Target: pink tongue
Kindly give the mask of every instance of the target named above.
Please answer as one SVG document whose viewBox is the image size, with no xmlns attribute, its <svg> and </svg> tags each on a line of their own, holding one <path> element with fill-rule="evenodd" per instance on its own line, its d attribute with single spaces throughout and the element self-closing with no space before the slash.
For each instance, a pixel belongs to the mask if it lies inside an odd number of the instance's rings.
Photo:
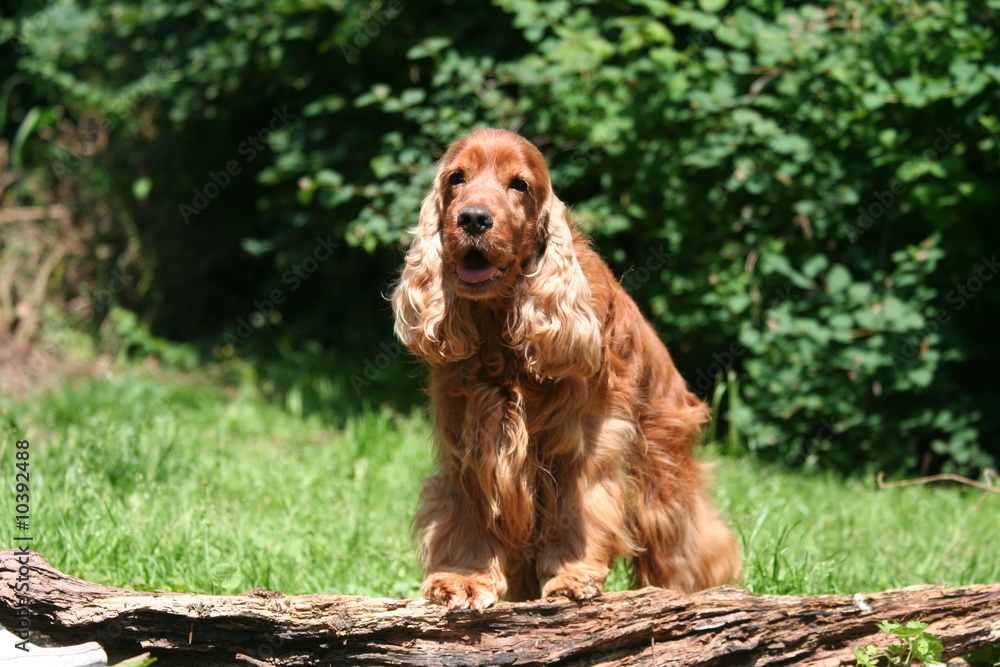
<svg viewBox="0 0 1000 667">
<path fill-rule="evenodd" d="M 465 282 L 470 283 L 478 283 L 483 282 L 492 278 L 496 270 L 494 266 L 490 265 L 480 268 L 471 268 L 461 261 L 457 263 L 457 273 L 459 278 Z"/>
</svg>

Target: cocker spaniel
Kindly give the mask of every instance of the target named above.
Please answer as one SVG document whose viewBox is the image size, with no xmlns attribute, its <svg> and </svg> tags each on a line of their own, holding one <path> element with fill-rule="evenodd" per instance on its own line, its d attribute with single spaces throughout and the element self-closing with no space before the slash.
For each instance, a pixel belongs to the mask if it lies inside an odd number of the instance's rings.
<svg viewBox="0 0 1000 667">
<path fill-rule="evenodd" d="M 438 470 L 425 482 L 414 524 L 425 578 L 422 591 L 425 598 L 453 609 L 484 609 L 500 599 L 521 600 L 552 596 L 586 599 L 602 594 L 606 577 L 618 556 L 631 560 L 634 583 L 691 592 L 736 581 L 741 561 L 736 540 L 706 494 L 706 473 L 692 451 L 709 409 L 688 389 L 662 342 L 606 265 L 569 221 L 566 207 L 554 194 L 544 157 L 532 143 L 506 130 L 478 129 L 452 145 L 441 160 L 431 193 L 424 199 L 400 280 L 392 296 L 397 337 L 429 365 Z"/>
</svg>

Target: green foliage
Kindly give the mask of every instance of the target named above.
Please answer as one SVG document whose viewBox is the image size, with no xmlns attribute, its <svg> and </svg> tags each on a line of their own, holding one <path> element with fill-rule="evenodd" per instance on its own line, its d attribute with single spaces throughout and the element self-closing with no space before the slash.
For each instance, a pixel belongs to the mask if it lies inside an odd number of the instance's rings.
<svg viewBox="0 0 1000 667">
<path fill-rule="evenodd" d="M 831 7 L 778 0 L 580 3 L 497 0 L 493 6 L 445 6 L 418 0 L 134 3 L 105 0 L 91 3 L 53 2 L 0 23 L 22 45 L 18 64 L 40 96 L 76 120 L 92 113 L 103 120 L 109 146 L 100 157 L 118 204 L 128 209 L 156 259 L 156 285 L 133 301 L 161 336 L 201 340 L 220 357 L 302 359 L 294 351 L 334 350 L 315 365 L 349 378 L 357 396 L 389 393 L 408 367 L 398 361 L 364 375 L 391 342 L 389 314 L 383 300 L 437 159 L 447 144 L 478 124 L 515 128 L 536 142 L 548 158 L 558 192 L 662 332 L 689 382 L 707 396 L 719 378 L 736 373 L 727 421 L 761 457 L 790 464 L 843 468 L 938 469 L 973 473 L 1000 460 L 1000 389 L 991 379 L 1000 369 L 994 338 L 1000 294 L 994 281 L 1000 228 L 984 225 L 996 208 L 995 184 L 1000 174 L 1000 52 L 995 1 L 975 0 L 845 2 Z M 341 245 L 303 278 L 320 240 L 331 234 Z M 43 150 L 24 140 L 25 156 Z"/>
<path fill-rule="evenodd" d="M 0 458 L 13 468 L 13 435 L 31 441 L 32 517 L 37 550 L 60 568 L 88 579 L 144 590 L 163 589 L 235 595 L 259 586 L 288 593 L 329 592 L 408 597 L 418 594 L 419 573 L 408 530 L 419 487 L 431 464 L 425 421 L 384 411 L 361 413 L 340 428 L 338 415 L 300 417 L 262 400 L 251 384 L 224 389 L 201 377 L 161 371 L 156 374 L 115 365 L 100 378 L 18 402 L 0 396 Z M 0 507 L 13 512 L 14 493 L 3 493 Z"/>
<path fill-rule="evenodd" d="M 105 341 L 110 341 L 109 347 L 114 347 L 120 360 L 124 361 L 130 357 L 155 358 L 172 368 L 195 369 L 199 360 L 196 351 L 189 345 L 178 344 L 152 335 L 139 322 L 134 313 L 121 308 L 115 308 L 108 315 L 109 332 L 105 335 Z"/>
<path fill-rule="evenodd" d="M 974 667 L 996 667 L 1000 666 L 1000 644 L 980 649 L 964 657 L 967 662 Z"/>
<path fill-rule="evenodd" d="M 901 644 L 891 644 L 884 648 L 879 648 L 871 645 L 853 650 L 859 667 L 877 667 L 888 665 L 911 666 L 917 661 L 924 666 L 941 664 L 943 645 L 938 637 L 925 631 L 927 624 L 915 621 L 903 623 L 884 621 L 877 624 L 881 631 L 894 635 L 903 640 Z"/>
</svg>

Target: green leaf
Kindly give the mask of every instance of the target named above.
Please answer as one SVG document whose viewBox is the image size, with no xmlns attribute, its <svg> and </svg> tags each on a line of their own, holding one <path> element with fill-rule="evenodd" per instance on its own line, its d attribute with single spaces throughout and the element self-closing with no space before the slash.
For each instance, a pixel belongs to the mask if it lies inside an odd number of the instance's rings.
<svg viewBox="0 0 1000 667">
<path fill-rule="evenodd" d="M 923 85 L 919 80 L 910 77 L 897 80 L 896 85 L 896 89 L 903 98 L 903 102 L 909 106 L 918 107 L 922 106 L 926 103 L 927 99 Z"/>
<path fill-rule="evenodd" d="M 804 137 L 797 134 L 788 134 L 776 137 L 769 142 L 769 147 L 777 153 L 785 155 L 794 155 L 797 157 L 803 157 L 811 154 L 811 143 Z"/>
<path fill-rule="evenodd" d="M 905 625 L 895 624 L 894 628 L 887 631 L 902 638 L 908 638 L 915 637 L 923 632 L 927 627 L 926 623 L 915 621 L 909 621 Z"/>
<path fill-rule="evenodd" d="M 875 653 L 876 648 L 870 645 L 867 649 L 859 648 L 854 649 L 853 653 L 859 667 L 877 667 L 878 665 L 877 657 Z"/>
<path fill-rule="evenodd" d="M 330 169 L 322 169 L 316 173 L 314 178 L 317 184 L 324 187 L 340 187 L 343 183 L 343 178 L 340 173 L 337 172 Z"/>
<path fill-rule="evenodd" d="M 943 655 L 943 644 L 939 638 L 933 634 L 924 632 L 914 639 L 913 646 L 913 655 L 925 665 L 936 663 L 940 663 Z"/>
<path fill-rule="evenodd" d="M 933 380 L 934 374 L 932 370 L 925 368 L 917 368 L 908 373 L 907 376 L 910 381 L 914 386 L 924 388 L 929 386 Z M 904 635 L 894 632 L 893 634 L 903 637 Z"/>
<path fill-rule="evenodd" d="M 826 275 L 826 290 L 830 293 L 838 293 L 843 291 L 851 285 L 853 280 L 850 272 L 846 267 L 841 264 L 834 264 L 828 271 Z"/>
<path fill-rule="evenodd" d="M 273 250 L 275 246 L 274 240 L 262 240 L 251 238 L 245 238 L 241 240 L 241 246 L 243 250 L 252 256 L 260 256 Z"/>
<path fill-rule="evenodd" d="M 242 579 L 242 572 L 239 566 L 233 563 L 220 563 L 212 568 L 210 574 L 213 584 L 217 585 L 222 591 L 228 591 L 239 587 Z"/>
<path fill-rule="evenodd" d="M 698 0 L 698 4 L 701 9 L 706 12 L 717 13 L 728 4 L 728 0 Z"/>
<path fill-rule="evenodd" d="M 879 629 L 884 632 L 890 633 L 894 633 L 896 629 L 904 627 L 900 623 L 891 621 L 881 621 L 876 624 Z"/>
<path fill-rule="evenodd" d="M 860 101 L 862 106 L 870 110 L 875 110 L 880 108 L 886 104 L 886 101 L 883 95 L 871 92 L 866 92 L 861 95 Z"/>
<path fill-rule="evenodd" d="M 319 98 L 310 103 L 303 108 L 303 114 L 306 116 L 313 116 L 325 113 L 333 114 L 346 106 L 346 100 L 342 95 L 331 94 Z"/>
<path fill-rule="evenodd" d="M 451 45 L 451 39 L 444 37 L 434 37 L 425 39 L 419 43 L 410 48 L 404 56 L 409 60 L 415 60 L 434 55 L 442 51 Z"/>
<path fill-rule="evenodd" d="M 906 183 L 914 181 L 926 174 L 931 174 L 940 178 L 944 178 L 948 175 L 937 160 L 929 159 L 925 157 L 918 157 L 906 161 L 898 167 L 896 173 L 900 180 Z"/>
<path fill-rule="evenodd" d="M 401 104 L 405 107 L 414 106 L 424 101 L 426 94 L 422 88 L 409 88 L 404 90 L 400 96 Z"/>
<path fill-rule="evenodd" d="M 143 202 L 147 199 L 152 187 L 152 180 L 148 177 L 142 177 L 135 180 L 132 185 L 132 189 L 133 195 L 138 201 Z"/>
<path fill-rule="evenodd" d="M 802 266 L 802 270 L 803 274 L 810 278 L 814 278 L 825 269 L 829 264 L 828 258 L 824 255 L 814 255 L 807 259 Z"/>
<path fill-rule="evenodd" d="M 830 317 L 827 322 L 830 328 L 835 330 L 842 331 L 851 329 L 854 324 L 853 318 L 848 314 L 841 313 Z"/>
</svg>

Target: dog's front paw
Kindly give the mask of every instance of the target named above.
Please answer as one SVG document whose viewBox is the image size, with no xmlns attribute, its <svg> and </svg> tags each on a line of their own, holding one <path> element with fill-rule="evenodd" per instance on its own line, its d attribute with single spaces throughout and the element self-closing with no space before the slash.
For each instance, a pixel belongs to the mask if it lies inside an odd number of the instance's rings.
<svg viewBox="0 0 1000 667">
<path fill-rule="evenodd" d="M 542 584 L 542 597 L 564 596 L 574 600 L 586 600 L 600 595 L 604 589 L 604 580 L 591 577 L 576 575 L 564 572 L 550 578 Z"/>
<path fill-rule="evenodd" d="M 449 610 L 468 609 L 480 611 L 494 604 L 499 599 L 494 588 L 474 578 L 459 574 L 451 573 L 437 573 L 429 576 L 425 579 L 422 589 L 423 596 L 430 602 L 447 606 Z"/>
</svg>

